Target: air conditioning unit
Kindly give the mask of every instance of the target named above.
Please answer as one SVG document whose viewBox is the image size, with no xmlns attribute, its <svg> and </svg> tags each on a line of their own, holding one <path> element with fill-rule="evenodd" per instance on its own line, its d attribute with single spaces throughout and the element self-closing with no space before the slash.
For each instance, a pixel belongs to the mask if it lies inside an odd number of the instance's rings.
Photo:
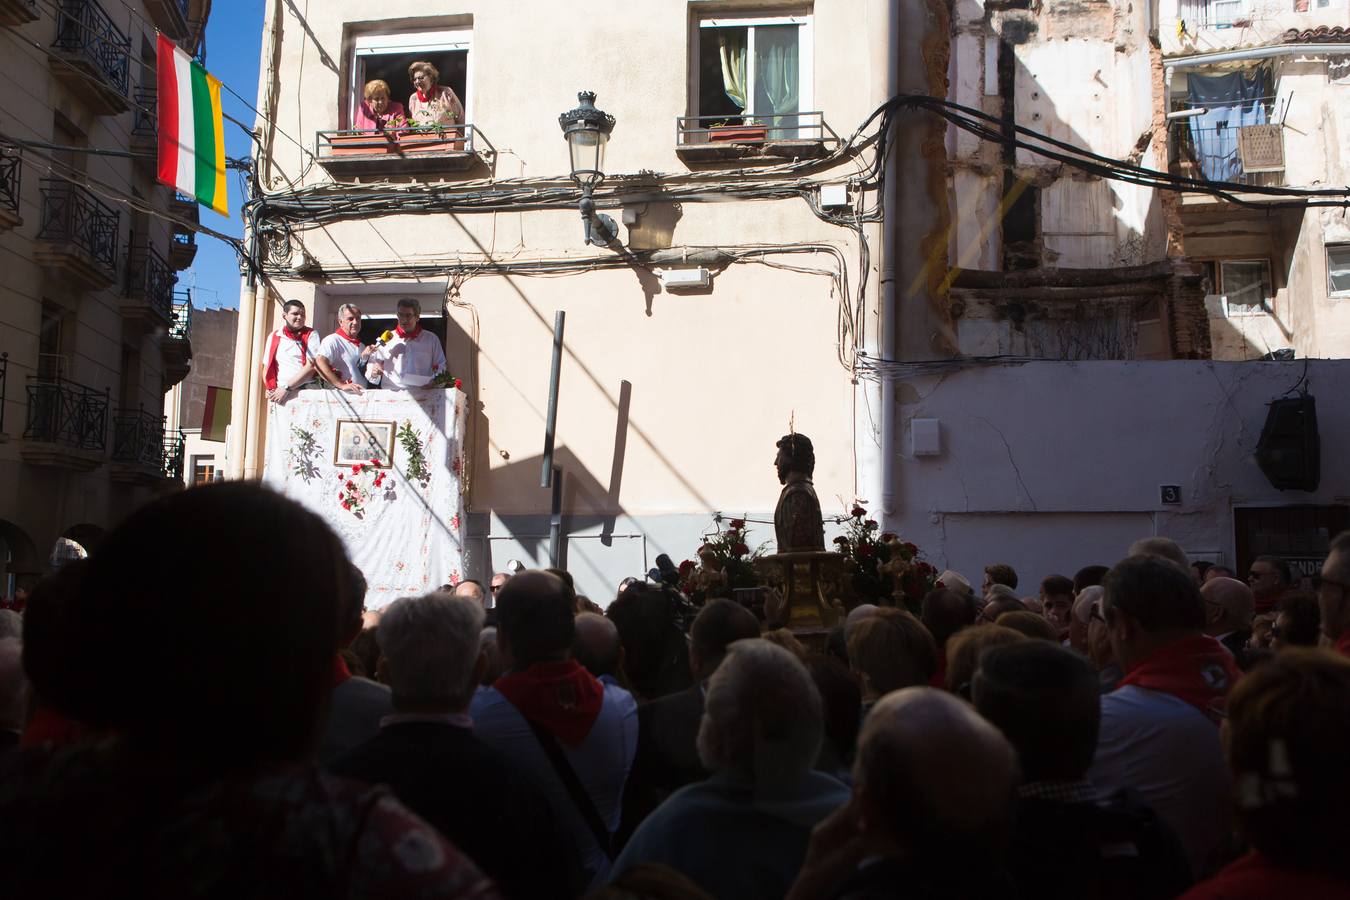
<svg viewBox="0 0 1350 900">
<path fill-rule="evenodd" d="M 1244 173 L 1284 171 L 1285 164 L 1281 125 L 1263 124 L 1243 126 L 1238 129 L 1238 149 Z"/>
</svg>

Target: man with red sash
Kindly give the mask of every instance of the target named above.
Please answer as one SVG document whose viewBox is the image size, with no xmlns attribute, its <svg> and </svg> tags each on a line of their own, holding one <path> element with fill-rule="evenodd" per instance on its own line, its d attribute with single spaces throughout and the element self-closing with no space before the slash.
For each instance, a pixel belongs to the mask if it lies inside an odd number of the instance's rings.
<svg viewBox="0 0 1350 900">
<path fill-rule="evenodd" d="M 280 403 L 291 393 L 302 388 L 312 381 L 316 372 L 315 360 L 321 347 L 317 333 L 305 325 L 306 309 L 300 301 L 291 299 L 285 302 L 283 309 L 284 326 L 271 334 L 265 344 L 262 362 L 265 390 L 270 401 Z"/>
<path fill-rule="evenodd" d="M 361 328 L 362 316 L 361 310 L 354 304 L 344 303 L 337 309 L 337 330 L 322 340 L 315 360 L 320 376 L 331 385 L 341 390 L 359 394 L 368 386 L 363 370 L 363 364 L 375 349 L 374 345 L 363 346 L 358 336 Z"/>
<path fill-rule="evenodd" d="M 1203 633 L 1206 623 L 1205 604 L 1189 572 L 1168 559 L 1134 555 L 1116 565 L 1105 577 L 1102 607 L 1109 641 L 1116 659 L 1125 673 L 1116 690 L 1102 698 L 1098 747 L 1088 777 L 1100 796 L 1128 789 L 1153 810 L 1179 836 L 1195 876 L 1200 874 L 1228 831 L 1230 782 L 1224 763 L 1218 726 L 1225 714 L 1227 693 L 1241 676 L 1231 654 L 1216 639 Z"/>
<path fill-rule="evenodd" d="M 393 338 L 380 344 L 371 355 L 365 372 L 370 384 L 378 384 L 387 389 L 401 390 L 424 385 L 433 378 L 446 371 L 446 359 L 441 341 L 436 335 L 422 328 L 420 324 L 420 302 L 413 297 L 404 297 L 397 302 L 398 327 Z"/>
<path fill-rule="evenodd" d="M 1318 592 L 1322 633 L 1327 641 L 1340 653 L 1350 657 L 1350 531 L 1344 531 L 1332 540 L 1329 554 L 1322 568 Z"/>
</svg>

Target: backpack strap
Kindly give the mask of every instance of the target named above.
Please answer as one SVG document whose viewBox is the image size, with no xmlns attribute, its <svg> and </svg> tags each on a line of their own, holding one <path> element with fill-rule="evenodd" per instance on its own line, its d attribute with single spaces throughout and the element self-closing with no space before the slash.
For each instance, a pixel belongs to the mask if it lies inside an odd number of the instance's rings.
<svg viewBox="0 0 1350 900">
<path fill-rule="evenodd" d="M 568 793 L 575 807 L 582 817 L 600 848 L 611 862 L 615 859 L 612 844 L 612 836 L 603 821 L 592 799 L 585 789 L 575 771 L 563 752 L 555 737 L 541 726 L 520 713 L 530 727 Z"/>
</svg>

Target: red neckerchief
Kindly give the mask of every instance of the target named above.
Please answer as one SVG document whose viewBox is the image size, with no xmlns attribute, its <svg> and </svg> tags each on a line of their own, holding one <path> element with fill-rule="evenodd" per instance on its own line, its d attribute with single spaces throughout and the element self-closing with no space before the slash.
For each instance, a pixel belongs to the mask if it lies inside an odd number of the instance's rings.
<svg viewBox="0 0 1350 900">
<path fill-rule="evenodd" d="M 59 746 L 74 744 L 94 733 L 84 725 L 66 716 L 51 706 L 39 703 L 21 736 L 21 746 L 31 747 L 49 744 Z"/>
<path fill-rule="evenodd" d="M 1350 656 L 1350 629 L 1346 629 L 1335 643 L 1335 649 L 1343 655 Z"/>
<path fill-rule="evenodd" d="M 1135 667 L 1119 682 L 1119 686 L 1133 685 L 1173 695 L 1195 707 L 1217 724 L 1225 715 L 1227 694 L 1241 676 L 1232 656 L 1215 638 L 1207 635 L 1195 635 L 1175 642 L 1159 650 Z"/>
<path fill-rule="evenodd" d="M 438 94 L 439 85 L 434 86 L 430 95 L 423 93 L 420 89 L 416 89 L 416 94 L 419 100 L 423 103 L 428 103 Z"/>
<path fill-rule="evenodd" d="M 416 339 L 422 332 L 422 328 L 419 322 L 412 332 L 407 332 L 400 326 L 396 326 L 396 332 L 398 336 L 406 341 Z"/>
<path fill-rule="evenodd" d="M 937 665 L 933 676 L 930 678 L 929 685 L 936 688 L 945 689 L 946 683 L 946 676 L 948 665 L 947 655 L 944 648 L 939 648 L 937 654 Z"/>
<path fill-rule="evenodd" d="M 282 329 L 273 333 L 269 345 L 267 366 L 265 372 L 265 385 L 269 391 L 277 387 L 278 364 L 276 358 L 282 334 L 299 345 L 302 365 L 307 362 L 307 350 L 306 345 L 308 336 L 314 329 L 307 327 L 302 327 L 297 333 L 287 326 Z"/>
<path fill-rule="evenodd" d="M 335 333 L 352 344 L 359 347 L 361 344 L 359 336 L 354 337 L 347 335 L 347 333 L 340 328 Z"/>
<path fill-rule="evenodd" d="M 330 689 L 335 688 L 352 677 L 349 669 L 341 654 L 335 654 L 332 670 Z"/>
<path fill-rule="evenodd" d="M 539 725 L 570 746 L 577 747 L 586 739 L 603 706 L 604 689 L 600 682 L 575 660 L 564 661 L 535 663 L 524 670 L 502 675 L 493 685 L 526 719 Z"/>
</svg>

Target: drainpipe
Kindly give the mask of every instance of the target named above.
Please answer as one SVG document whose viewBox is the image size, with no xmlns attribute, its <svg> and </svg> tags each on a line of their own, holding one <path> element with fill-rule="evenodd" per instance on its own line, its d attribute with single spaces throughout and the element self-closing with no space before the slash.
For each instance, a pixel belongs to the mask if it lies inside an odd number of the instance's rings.
<svg viewBox="0 0 1350 900">
<path fill-rule="evenodd" d="M 253 370 L 257 364 L 253 339 L 256 297 L 256 284 L 250 276 L 241 279 L 240 301 L 236 325 L 231 401 L 231 415 L 229 439 L 227 454 L 227 479 L 236 480 L 243 478 L 246 433 L 249 421 L 249 399 Z"/>
<path fill-rule="evenodd" d="M 893 116 L 891 130 L 887 137 L 887 156 L 885 160 L 880 284 L 881 298 L 878 320 L 878 354 L 883 361 L 896 360 L 896 335 L 899 319 L 896 307 L 896 292 L 899 220 L 898 191 L 899 169 L 898 164 L 899 116 Z M 896 530 L 897 501 L 895 461 L 896 449 L 895 382 L 891 375 L 883 372 L 879 377 L 878 413 L 880 436 L 880 521 L 883 530 Z M 893 0 L 888 6 L 887 98 L 894 97 L 900 92 L 901 0 Z"/>
</svg>

